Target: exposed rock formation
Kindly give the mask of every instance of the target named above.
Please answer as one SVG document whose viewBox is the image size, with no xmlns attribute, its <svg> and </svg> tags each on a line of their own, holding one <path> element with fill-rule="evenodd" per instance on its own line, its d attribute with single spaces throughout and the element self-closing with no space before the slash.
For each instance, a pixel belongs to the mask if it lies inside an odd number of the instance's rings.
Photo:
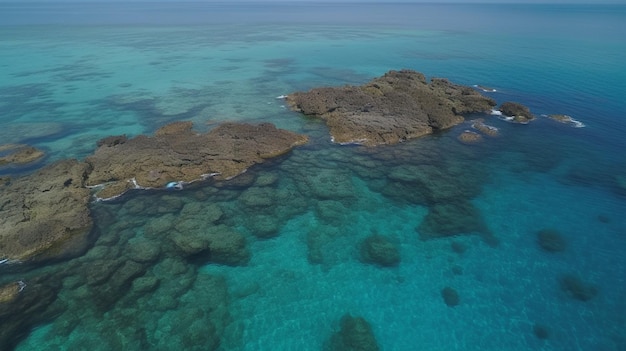
<svg viewBox="0 0 626 351">
<path fill-rule="evenodd" d="M 558 122 L 569 125 L 575 127 L 585 127 L 584 123 L 581 122 L 575 119 L 568 115 L 560 114 L 551 114 L 553 115 L 548 115 L 549 118 Z"/>
<path fill-rule="evenodd" d="M 291 108 L 306 115 L 323 119 L 329 127 L 333 140 L 338 143 L 357 143 L 370 146 L 382 144 L 392 144 L 418 137 L 459 124 L 464 120 L 461 114 L 489 111 L 496 104 L 494 100 L 483 96 L 474 89 L 454 84 L 445 79 L 432 79 L 429 84 L 423 74 L 411 70 L 389 71 L 384 76 L 377 78 L 362 86 L 349 86 L 330 88 L 317 88 L 307 92 L 298 92 L 288 95 L 286 100 Z"/>
<path fill-rule="evenodd" d="M 256 125 L 228 123 L 219 126 L 205 134 L 192 132 L 192 122 L 177 122 L 158 129 L 153 137 L 141 136 L 129 139 L 123 136 L 106 138 L 99 142 L 99 147 L 94 154 L 85 160 L 93 167 L 86 184 L 92 186 L 106 184 L 97 196 L 104 198 L 114 197 L 134 187 L 160 188 L 173 181 L 189 182 L 202 179 L 212 174 L 217 174 L 219 178 L 226 179 L 238 175 L 254 164 L 261 163 L 266 159 L 286 153 L 293 147 L 307 142 L 307 137 L 284 130 L 277 129 L 274 125 L 267 123 Z"/>
<path fill-rule="evenodd" d="M 93 226 L 88 207 L 90 192 L 84 186 L 84 180 L 88 171 L 88 165 L 74 160 L 64 160 L 46 167 L 29 176 L 19 178 L 6 185 L 0 185 L 0 259 L 19 260 L 33 259 L 40 260 L 76 255 L 86 249 L 88 242 L 88 234 Z"/>
<path fill-rule="evenodd" d="M 530 112 L 529 108 L 519 103 L 513 102 L 505 102 L 500 105 L 499 111 L 504 115 L 511 117 L 513 122 L 525 124 L 535 119 L 535 116 Z"/>
</svg>

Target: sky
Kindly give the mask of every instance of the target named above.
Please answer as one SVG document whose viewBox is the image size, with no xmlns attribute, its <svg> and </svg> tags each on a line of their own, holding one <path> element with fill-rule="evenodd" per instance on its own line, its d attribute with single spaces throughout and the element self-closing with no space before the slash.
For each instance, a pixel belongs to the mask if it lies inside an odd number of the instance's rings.
<svg viewBox="0 0 626 351">
<path fill-rule="evenodd" d="M 318 2 L 357 2 L 384 3 L 390 1 L 380 0 L 107 0 L 21 0 L 0 0 L 0 3 L 7 2 L 44 2 L 48 3 L 61 2 L 123 2 L 269 2 L 309 2 L 313 3 Z M 605 3 L 622 4 L 626 4 L 626 0 L 390 0 L 394 2 L 413 3 L 561 3 L 592 4 Z"/>
</svg>

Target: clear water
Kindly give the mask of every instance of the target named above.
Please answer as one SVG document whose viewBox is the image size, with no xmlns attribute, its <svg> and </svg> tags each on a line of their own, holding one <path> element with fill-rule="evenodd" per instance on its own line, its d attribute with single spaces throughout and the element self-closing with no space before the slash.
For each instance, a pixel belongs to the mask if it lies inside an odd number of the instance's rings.
<svg viewBox="0 0 626 351">
<path fill-rule="evenodd" d="M 44 163 L 91 154 L 99 137 L 151 133 L 166 122 L 191 119 L 200 132 L 224 121 L 268 122 L 311 136 L 311 143 L 280 159 L 252 169 L 231 184 L 209 184 L 175 193 L 135 193 L 116 203 L 92 205 L 98 229 L 93 249 L 81 257 L 19 274 L 26 282 L 48 280 L 61 284 L 47 311 L 53 316 L 33 325 L 28 323 L 13 337 L 17 350 L 105 350 L 118 349 L 321 350 L 346 313 L 366 317 L 382 350 L 626 350 L 626 304 L 626 156 L 624 145 L 626 99 L 626 7 L 619 5 L 516 5 L 183 3 L 39 4 L 1 3 L 0 8 L 0 143 L 28 143 L 48 152 Z M 277 96 L 311 87 L 362 83 L 389 70 L 407 68 L 468 85 L 478 84 L 498 89 L 489 95 L 500 102 L 512 100 L 527 104 L 537 115 L 564 113 L 584 123 L 585 128 L 574 128 L 543 117 L 522 127 L 486 115 L 487 123 L 500 128 L 500 136 L 469 147 L 455 139 L 469 124 L 460 125 L 444 133 L 389 147 L 368 148 L 333 145 L 323 124 L 288 111 Z M 169 249 L 183 222 L 190 227 L 222 224 L 245 237 L 251 257 L 247 265 L 233 267 L 176 256 Z M 476 233 L 423 241 L 419 236 L 419 227 L 435 204 L 470 204 L 477 210 L 472 218 L 452 218 L 461 221 L 481 221 L 500 242 L 495 248 Z M 385 269 L 359 260 L 359 244 L 371 233 L 385 235 L 401 250 L 399 266 Z M 145 291 L 119 281 L 137 254 L 137 242 L 147 243 L 161 255 L 139 265 L 134 275 L 159 284 Z M 560 289 L 559 278 L 570 273 L 597 287 L 598 294 L 587 302 L 574 299 Z M 550 227 L 559 231 L 568 244 L 564 252 L 550 253 L 538 248 L 536 232 Z M 440 293 L 446 285 L 458 290 L 460 305 L 448 308 Z M 223 213 L 218 223 L 207 224 L 207 213 L 217 205 Z M 550 337 L 541 340 L 532 332 L 535 325 L 547 327 Z M 29 173 L 30 169 L 0 169 L 0 174 Z M 264 232 L 275 232 L 273 238 L 258 238 Z M 0 272 L 2 282 L 16 277 Z M 466 247 L 463 253 L 454 252 L 453 245 Z"/>
</svg>

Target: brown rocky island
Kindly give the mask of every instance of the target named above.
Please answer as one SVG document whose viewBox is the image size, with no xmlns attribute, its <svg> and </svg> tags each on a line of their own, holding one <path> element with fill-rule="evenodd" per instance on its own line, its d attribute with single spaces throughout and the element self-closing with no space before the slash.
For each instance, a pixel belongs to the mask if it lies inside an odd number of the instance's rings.
<svg viewBox="0 0 626 351">
<path fill-rule="evenodd" d="M 428 82 L 423 74 L 412 70 L 391 71 L 361 86 L 326 87 L 313 89 L 307 92 L 296 92 L 288 95 L 285 100 L 293 110 L 301 112 L 305 115 L 323 119 L 328 126 L 334 142 L 363 144 L 369 146 L 384 144 L 393 144 L 415 138 L 454 126 L 464 121 L 464 114 L 490 111 L 497 104 L 493 99 L 483 96 L 473 88 L 454 84 L 445 79 L 435 78 Z"/>
</svg>

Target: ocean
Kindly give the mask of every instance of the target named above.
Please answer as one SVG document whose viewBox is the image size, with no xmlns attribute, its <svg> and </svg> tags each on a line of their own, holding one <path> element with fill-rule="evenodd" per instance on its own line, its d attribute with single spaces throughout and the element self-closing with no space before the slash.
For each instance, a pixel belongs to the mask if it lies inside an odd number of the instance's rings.
<svg viewBox="0 0 626 351">
<path fill-rule="evenodd" d="M 92 248 L 81 257 L 16 272 L 0 265 L 0 283 L 22 279 L 26 289 L 52 286 L 42 318 L 25 319 L 0 346 L 4 350 L 357 350 L 336 345 L 344 315 L 366 319 L 380 350 L 626 350 L 626 74 L 626 5 L 339 3 L 287 2 L 185 3 L 145 2 L 123 3 L 4 3 L 0 3 L 0 144 L 29 144 L 46 152 L 44 160 L 29 166 L 0 168 L 0 176 L 19 177 L 60 159 L 83 159 L 96 149 L 96 141 L 106 136 L 150 134 L 168 122 L 190 120 L 197 131 L 206 131 L 222 122 L 274 123 L 278 127 L 308 135 L 311 142 L 227 182 L 198 184 L 182 191 L 135 191 L 114 202 L 95 202 L 90 206 L 95 223 Z M 411 69 L 460 84 L 495 89 L 484 93 L 498 102 L 513 101 L 527 105 L 538 118 L 527 125 L 513 124 L 496 115 L 467 116 L 468 122 L 439 133 L 396 145 L 372 147 L 333 144 L 325 124 L 289 110 L 279 96 L 320 86 L 360 85 L 390 70 Z M 246 265 L 228 266 L 171 254 L 172 236 L 185 234 L 183 229 L 216 226 L 243 235 L 250 258 Z M 375 265 L 363 258 L 364 242 L 369 237 L 383 237 L 400 256 L 397 265 Z M 469 146 L 456 139 L 476 117 L 497 128 L 499 135 Z M 423 235 L 429 225 L 456 228 L 455 236 L 425 239 Z M 553 114 L 567 114 L 580 124 L 563 124 L 546 117 Z M 4 330 L 13 320 L 0 320 Z"/>
</svg>

